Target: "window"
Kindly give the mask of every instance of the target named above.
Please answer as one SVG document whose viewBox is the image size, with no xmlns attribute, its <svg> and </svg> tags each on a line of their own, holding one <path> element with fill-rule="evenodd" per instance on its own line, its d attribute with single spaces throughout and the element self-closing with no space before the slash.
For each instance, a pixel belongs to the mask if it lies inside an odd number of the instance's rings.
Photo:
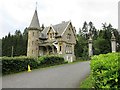
<svg viewBox="0 0 120 90">
<path fill-rule="evenodd" d="M 67 54 L 68 52 L 68 45 L 66 45 L 66 50 L 65 50 Z"/>
<path fill-rule="evenodd" d="M 71 38 L 71 34 L 67 34 L 67 39 L 70 40 Z"/>
<path fill-rule="evenodd" d="M 52 38 L 54 38 L 54 32 L 52 35 Z"/>
<path fill-rule="evenodd" d="M 33 31 L 33 35 L 34 37 L 34 33 Z"/>
<path fill-rule="evenodd" d="M 50 28 L 49 32 L 48 30 L 48 35 L 49 39 L 53 39 L 54 38 L 54 34 L 51 27 Z"/>
<path fill-rule="evenodd" d="M 32 46 L 34 43 L 34 41 L 32 41 Z"/>
<path fill-rule="evenodd" d="M 54 39 L 54 33 L 50 32 L 49 35 L 49 39 Z"/>
<path fill-rule="evenodd" d="M 62 47 L 60 45 L 59 50 L 62 51 Z"/>
<path fill-rule="evenodd" d="M 49 34 L 50 40 L 52 37 L 52 33 Z"/>
<path fill-rule="evenodd" d="M 34 53 L 33 49 L 32 51 L 32 55 Z"/>
<path fill-rule="evenodd" d="M 72 54 L 72 46 L 70 45 L 66 45 L 66 50 L 64 51 L 68 54 Z"/>
</svg>

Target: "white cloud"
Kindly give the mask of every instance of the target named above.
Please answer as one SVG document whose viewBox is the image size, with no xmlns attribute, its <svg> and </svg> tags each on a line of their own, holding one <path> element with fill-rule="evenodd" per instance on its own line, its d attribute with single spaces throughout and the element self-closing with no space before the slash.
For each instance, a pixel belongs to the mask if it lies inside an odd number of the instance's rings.
<svg viewBox="0 0 120 90">
<path fill-rule="evenodd" d="M 101 27 L 101 23 L 108 22 L 106 23 L 110 23 L 116 28 L 117 28 L 118 12 L 118 0 L 38 0 L 38 8 L 37 6 L 39 19 L 40 24 L 44 23 L 47 26 L 51 24 L 54 24 L 52 25 L 59 23 L 64 20 L 67 21 L 67 20 L 71 20 L 73 23 L 73 24 L 77 29 L 83 25 L 84 21 L 88 21 L 86 22 L 92 21 L 96 27 L 96 28 L 100 28 Z M 32 17 L 35 9 L 36 3 L 34 0 L 1 0 L 0 3 L 0 13 L 1 11 L 0 20 L 1 20 L 0 23 L 3 23 L 0 25 L 0 29 L 1 33 L 0 38 L 9 33 L 7 32 L 15 33 L 13 32 L 17 29 L 19 29 L 23 31 L 24 28 L 29 26 Z"/>
</svg>

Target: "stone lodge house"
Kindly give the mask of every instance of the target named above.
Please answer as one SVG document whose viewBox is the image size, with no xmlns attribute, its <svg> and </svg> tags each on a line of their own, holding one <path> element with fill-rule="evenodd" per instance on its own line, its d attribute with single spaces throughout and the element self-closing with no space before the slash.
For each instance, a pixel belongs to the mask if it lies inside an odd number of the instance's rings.
<svg viewBox="0 0 120 90">
<path fill-rule="evenodd" d="M 32 57 L 36 57 L 46 55 L 59 55 L 65 57 L 63 58 L 69 62 L 73 62 L 71 61 L 75 60 L 74 49 L 74 47 L 76 43 L 76 33 L 75 26 L 74 28 L 71 21 L 64 21 L 60 23 L 55 25 L 51 25 L 42 29 L 39 24 L 39 18 L 38 20 L 37 10 L 35 10 L 32 20 L 29 27 L 28 28 L 28 39 L 27 52 L 27 56 Z"/>
</svg>

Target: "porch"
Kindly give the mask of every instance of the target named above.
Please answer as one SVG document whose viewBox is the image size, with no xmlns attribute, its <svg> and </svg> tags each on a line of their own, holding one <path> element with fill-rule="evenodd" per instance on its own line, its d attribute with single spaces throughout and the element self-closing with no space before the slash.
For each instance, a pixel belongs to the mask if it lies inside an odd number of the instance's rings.
<svg viewBox="0 0 120 90">
<path fill-rule="evenodd" d="M 53 45 L 45 45 L 47 46 L 42 45 L 40 46 L 39 47 L 39 56 L 48 55 L 57 55 L 57 48 Z"/>
</svg>

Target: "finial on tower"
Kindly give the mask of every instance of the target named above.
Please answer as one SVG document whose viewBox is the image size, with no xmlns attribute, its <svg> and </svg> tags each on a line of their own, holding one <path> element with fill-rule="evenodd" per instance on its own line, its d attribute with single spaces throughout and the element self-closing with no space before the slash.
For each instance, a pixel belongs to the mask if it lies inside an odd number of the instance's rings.
<svg viewBox="0 0 120 90">
<path fill-rule="evenodd" d="M 37 9 L 37 1 L 36 3 L 36 11 Z"/>
</svg>

